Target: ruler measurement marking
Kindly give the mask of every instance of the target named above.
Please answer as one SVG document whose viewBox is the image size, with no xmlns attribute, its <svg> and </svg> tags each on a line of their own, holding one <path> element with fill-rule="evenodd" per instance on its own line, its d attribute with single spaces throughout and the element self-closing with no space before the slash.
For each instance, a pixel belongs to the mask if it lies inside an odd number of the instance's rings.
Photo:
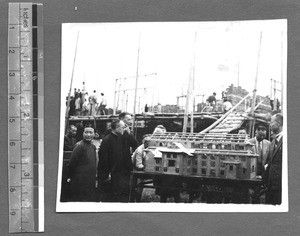
<svg viewBox="0 0 300 236">
<path fill-rule="evenodd" d="M 20 72 L 20 76 L 22 72 L 21 60 L 21 56 L 19 56 L 19 60 Z M 21 182 L 21 193 L 20 193 L 22 201 L 23 201 L 23 193 L 22 195 L 23 190 L 22 179 Z M 21 231 L 23 231 L 22 222 L 23 216 L 23 212 L 21 208 Z M 23 45 L 21 43 L 21 33 L 19 30 L 19 45 Z M 20 27 L 21 25 L 21 12 L 19 12 L 19 17 Z M 20 169 L 21 173 L 20 174 L 22 175 L 22 164 Z M 19 2 L 19 10 L 21 9 L 21 5 Z M 21 77 L 20 79 L 20 90 L 21 88 Z M 22 152 L 20 148 L 20 157 L 22 154 Z M 21 98 L 19 102 L 20 103 L 19 105 L 21 106 Z M 20 144 L 20 145 L 22 149 L 22 141 Z M 21 132 L 21 127 L 20 129 L 20 134 Z"/>
<path fill-rule="evenodd" d="M 42 16 L 42 5 L 33 3 L 9 3 L 9 33 L 8 48 L 14 50 L 16 57 L 11 53 L 7 52 L 9 61 L 8 66 L 8 72 L 15 73 L 16 77 L 9 82 L 14 83 L 19 83 L 19 93 L 14 92 L 16 84 L 9 84 L 8 88 L 9 100 L 9 111 L 12 116 L 7 117 L 18 120 L 10 120 L 10 123 L 19 122 L 19 131 L 16 132 L 20 140 L 9 139 L 9 145 L 9 159 L 14 162 L 9 162 L 10 184 L 13 181 L 19 184 L 19 179 L 21 184 L 15 187 L 11 186 L 9 191 L 14 195 L 10 196 L 10 204 L 17 204 L 14 208 L 19 207 L 19 200 L 21 205 L 19 209 L 10 209 L 11 211 L 15 210 L 22 213 L 9 218 L 10 228 L 10 233 L 23 232 L 42 232 L 44 228 L 43 185 L 38 183 L 43 183 L 43 179 L 39 179 L 39 172 L 43 170 L 43 166 L 38 162 L 43 161 L 43 153 L 38 153 L 42 156 L 36 160 L 35 147 L 37 141 L 40 142 L 39 137 L 34 136 L 34 132 L 41 131 L 34 123 L 42 117 L 34 115 L 38 113 L 34 109 L 38 109 L 37 102 L 38 96 L 43 96 L 42 89 L 34 90 L 33 81 L 37 82 L 38 76 L 41 72 L 41 79 L 43 79 L 43 73 L 42 69 L 38 70 L 38 63 L 43 63 L 43 58 L 37 61 L 36 54 L 43 51 L 42 44 L 40 44 L 43 35 L 41 31 L 41 37 L 37 34 L 38 30 L 42 30 L 42 19 L 40 15 Z M 13 126 L 9 125 L 9 131 L 13 132 Z M 15 108 L 18 108 L 17 115 L 13 113 Z M 21 175 L 15 175 L 14 171 L 18 171 Z M 24 158 L 28 158 L 28 162 L 24 163 Z M 28 48 L 28 51 L 26 52 L 21 49 Z M 20 156 L 16 156 L 16 152 L 20 152 Z M 7 79 L 12 79 L 11 74 Z M 14 192 L 18 189 L 17 196 Z M 15 24 L 15 20 L 20 21 Z M 39 100 L 39 106 L 42 105 Z M 13 105 L 17 107 L 12 109 Z M 33 207 L 27 207 L 28 204 Z M 14 42 L 17 46 L 10 42 Z M 18 65 L 18 69 L 14 68 Z M 33 131 L 33 136 L 30 135 Z M 15 160 L 20 158 L 20 161 Z"/>
</svg>

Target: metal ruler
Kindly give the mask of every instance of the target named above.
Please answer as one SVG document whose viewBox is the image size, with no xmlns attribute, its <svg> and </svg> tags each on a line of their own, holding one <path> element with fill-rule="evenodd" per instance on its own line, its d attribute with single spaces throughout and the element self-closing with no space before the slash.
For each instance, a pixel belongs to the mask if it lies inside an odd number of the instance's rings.
<svg viewBox="0 0 300 236">
<path fill-rule="evenodd" d="M 8 34 L 8 144 L 8 170 L 9 212 L 9 233 L 24 232 L 44 232 L 44 113 L 43 109 L 44 91 L 43 56 L 43 44 L 42 5 L 31 3 L 9 3 Z"/>
</svg>

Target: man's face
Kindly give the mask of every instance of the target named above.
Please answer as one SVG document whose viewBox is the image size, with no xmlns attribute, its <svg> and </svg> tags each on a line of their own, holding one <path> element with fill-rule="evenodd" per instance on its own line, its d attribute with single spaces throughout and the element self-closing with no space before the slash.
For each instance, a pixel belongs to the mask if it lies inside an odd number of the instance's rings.
<svg viewBox="0 0 300 236">
<path fill-rule="evenodd" d="M 125 126 L 125 123 L 122 121 L 120 121 L 116 128 L 115 132 L 120 135 L 123 135 Z"/>
<path fill-rule="evenodd" d="M 89 127 L 88 127 L 84 129 L 83 135 L 83 139 L 86 141 L 90 142 L 94 137 L 94 129 Z"/>
<path fill-rule="evenodd" d="M 262 140 L 266 138 L 266 133 L 267 133 L 266 129 L 262 128 L 259 127 L 258 129 L 257 127 L 256 134 L 257 139 Z"/>
<path fill-rule="evenodd" d="M 150 140 L 149 142 L 149 140 L 145 140 L 144 143 L 144 148 L 148 148 Z"/>
<path fill-rule="evenodd" d="M 239 130 L 238 133 L 240 135 L 247 135 L 246 130 Z"/>
<path fill-rule="evenodd" d="M 131 126 L 132 122 L 132 118 L 131 115 L 125 115 L 124 120 L 123 118 L 124 123 L 128 125 L 129 126 Z"/>
<path fill-rule="evenodd" d="M 74 137 L 76 136 L 77 132 L 77 128 L 75 127 L 71 127 L 70 132 L 71 136 Z"/>
<path fill-rule="evenodd" d="M 280 121 L 279 123 L 275 116 L 272 116 L 271 119 L 270 128 L 273 133 L 276 134 L 280 133 L 280 126 L 281 128 Z"/>
</svg>

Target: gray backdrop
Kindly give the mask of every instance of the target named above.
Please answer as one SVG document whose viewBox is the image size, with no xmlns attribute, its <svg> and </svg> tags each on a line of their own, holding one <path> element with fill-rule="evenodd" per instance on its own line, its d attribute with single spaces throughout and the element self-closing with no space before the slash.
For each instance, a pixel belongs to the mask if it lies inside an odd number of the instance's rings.
<svg viewBox="0 0 300 236">
<path fill-rule="evenodd" d="M 297 152 L 299 144 L 298 134 L 300 127 L 297 121 L 299 117 L 299 94 L 300 84 L 299 80 L 300 50 L 300 0 L 274 0 L 192 0 L 162 0 L 158 1 L 150 0 L 98 0 L 91 1 L 53 0 L 41 1 L 44 5 L 45 103 L 45 235 L 185 235 L 298 235 L 300 231 L 299 187 L 299 157 Z M 194 21 L 275 19 L 288 18 L 288 111 L 289 195 L 290 209 L 289 213 L 167 213 L 75 213 L 59 214 L 55 213 L 59 134 L 60 88 L 61 23 L 68 22 L 121 22 L 136 21 L 140 22 L 153 21 Z M 0 141 L 1 153 L 0 164 L 1 184 L 0 207 L 0 235 L 8 234 L 8 202 L 7 177 L 7 32 L 8 1 L 0 0 L 0 77 L 1 81 L 0 90 L 1 98 Z M 78 6 L 78 11 L 74 11 L 74 6 Z"/>
</svg>

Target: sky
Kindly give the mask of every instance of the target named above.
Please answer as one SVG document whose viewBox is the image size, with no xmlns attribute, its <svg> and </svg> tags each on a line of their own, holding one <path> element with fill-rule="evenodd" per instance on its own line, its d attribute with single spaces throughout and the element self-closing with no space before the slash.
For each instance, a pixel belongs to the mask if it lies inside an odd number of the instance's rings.
<svg viewBox="0 0 300 236">
<path fill-rule="evenodd" d="M 66 97 L 69 91 L 73 72 L 72 93 L 74 88 L 82 89 L 82 82 L 85 81 L 86 89 L 90 94 L 95 89 L 99 95 L 104 92 L 108 102 L 108 107 L 113 107 L 114 103 L 125 110 L 127 101 L 127 111 L 133 112 L 134 92 L 137 74 L 139 75 L 138 80 L 136 111 L 138 113 L 142 110 L 145 104 L 151 105 L 162 104 L 176 104 L 176 96 L 186 95 L 190 76 L 194 75 L 194 94 L 204 95 L 205 99 L 214 92 L 218 93 L 216 98 L 221 98 L 221 92 L 231 84 L 239 85 L 250 92 L 253 92 L 256 75 L 258 80 L 257 93 L 263 96 L 273 96 L 270 91 L 270 78 L 286 83 L 287 31 L 287 20 L 265 20 L 263 21 L 194 22 L 163 22 L 135 23 L 70 23 L 62 25 L 62 100 Z M 123 91 L 115 96 L 115 89 Z M 75 58 L 77 36 L 78 36 L 77 53 Z M 194 74 L 190 69 L 194 67 Z M 198 101 L 203 99 L 199 97 Z"/>
</svg>

